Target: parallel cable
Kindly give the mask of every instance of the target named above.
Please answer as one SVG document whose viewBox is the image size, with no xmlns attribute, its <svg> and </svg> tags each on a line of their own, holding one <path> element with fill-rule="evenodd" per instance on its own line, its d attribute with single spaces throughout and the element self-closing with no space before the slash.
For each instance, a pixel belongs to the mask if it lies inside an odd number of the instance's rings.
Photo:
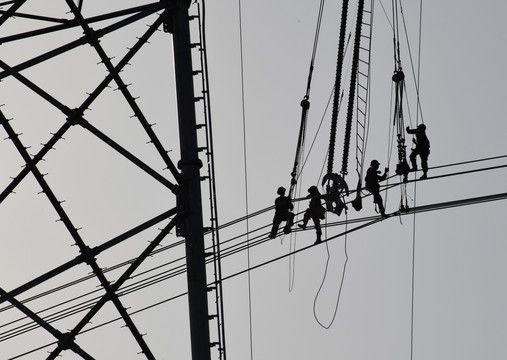
<svg viewBox="0 0 507 360">
<path fill-rule="evenodd" d="M 507 193 L 501 193 L 481 197 L 464 199 L 435 204 L 420 206 L 403 213 L 399 212 L 395 213 L 397 215 L 401 215 L 405 214 L 432 211 L 452 208 L 460 206 L 478 204 L 493 201 L 507 199 Z M 227 248 L 224 252 L 224 257 L 229 256 L 248 249 L 254 246 L 260 245 L 268 240 L 267 233 L 261 234 L 254 243 L 248 243 L 244 246 L 237 245 Z M 504 158 L 506 155 L 492 157 L 479 159 L 438 166 L 436 167 L 439 168 L 459 165 Z M 486 168 L 469 170 L 462 172 L 441 175 L 440 177 L 445 177 L 455 175 L 460 175 L 472 172 L 476 172 L 502 168 L 507 167 L 507 165 L 501 165 Z M 368 217 L 370 218 L 356 219 L 349 220 L 350 223 L 362 221 L 367 223 L 356 228 L 356 230 L 373 224 L 379 221 L 376 217 Z M 340 222 L 329 224 L 330 227 L 343 225 L 346 223 Z M 177 275 L 183 273 L 186 271 L 184 267 L 173 274 Z M 252 270 L 258 266 L 251 267 L 251 264 L 248 268 Z M 297 252 L 296 251 L 295 251 L 287 255 L 291 255 Z M 343 233 L 332 238 L 344 235 Z M 173 275 L 164 278 L 164 280 L 173 276 Z M 347 230 L 345 234 L 352 232 Z M 144 288 L 146 286 L 143 286 L 138 289 Z M 429 178 L 425 182 L 431 179 L 433 178 Z M 262 228 L 269 226 L 268 224 Z"/>
<path fill-rule="evenodd" d="M 507 167 L 507 165 L 500 165 L 482 168 L 466 170 L 464 171 L 438 175 L 427 178 L 429 180 L 452 176 L 464 175 L 472 173 L 499 169 Z M 507 157 L 506 155 L 497 156 L 484 158 L 442 165 L 438 165 L 430 168 L 430 170 L 475 163 L 505 158 Z M 25 303 L 37 299 L 40 297 L 50 294 L 94 277 L 90 275 L 78 280 L 73 281 L 49 291 L 44 292 L 22 301 Z M 224 243 L 228 243 L 236 239 L 238 239 L 251 234 L 269 226 L 268 224 L 264 226 L 236 236 L 225 241 Z M 184 241 L 178 241 L 154 251 L 152 255 L 182 245 Z M 103 270 L 105 274 L 109 271 L 115 270 L 130 263 L 136 259 L 131 259 L 109 267 Z M 247 219 L 249 217 L 244 217 L 222 225 L 220 229 L 231 226 Z M 271 206 L 251 214 L 251 216 L 257 216 L 273 209 L 273 206 Z M 397 186 L 400 183 L 394 183 L 388 186 L 384 185 L 384 189 Z M 12 304 L 0 309 L 0 312 L 12 308 Z M 304 198 L 295 199 L 296 203 L 302 200 L 307 200 Z M 411 180 L 408 182 L 416 182 L 419 180 Z M 302 214 L 301 212 L 296 215 Z"/>
<path fill-rule="evenodd" d="M 395 215 L 406 215 L 414 213 L 424 212 L 445 209 L 494 201 L 507 199 L 507 193 L 500 193 L 498 194 L 488 195 L 474 198 L 470 198 L 453 201 L 434 204 L 418 207 L 405 212 L 397 212 L 390 215 L 391 217 Z M 313 244 L 297 250 L 292 253 L 283 255 L 265 262 L 256 265 L 227 276 L 221 280 L 224 281 L 253 270 L 269 264 L 298 252 L 304 251 L 314 246 Z M 369 217 L 370 220 L 363 224 L 329 238 L 325 240 L 326 242 L 372 225 L 383 220 L 379 217 Z M 185 295 L 185 293 L 176 296 L 179 297 Z M 158 304 L 153 305 L 146 308 L 149 308 L 156 306 Z M 167 301 L 163 301 L 157 304 L 165 303 Z M 265 241 L 269 240 L 265 235 Z M 120 320 L 121 318 L 116 319 Z"/>
<path fill-rule="evenodd" d="M 507 167 L 507 164 L 502 165 L 473 169 L 457 172 L 432 176 L 426 180 L 430 180 L 452 176 L 464 175 L 472 173 L 487 171 L 499 169 Z M 442 165 L 438 165 L 430 168 L 430 170 L 475 163 L 505 158 L 507 157 L 507 155 L 500 155 L 502 156 L 497 156 L 454 163 Z M 86 277 L 70 282 L 65 285 L 60 286 L 51 291 L 48 291 L 41 293 L 23 301 L 23 303 L 37 299 L 42 296 L 48 295 L 65 288 L 79 283 L 85 280 L 93 278 L 93 276 L 86 276 Z M 163 251 L 168 250 L 177 246 L 183 245 L 184 241 L 178 241 L 154 251 L 152 255 L 156 254 Z M 131 259 L 109 267 L 103 270 L 105 274 L 109 271 L 115 270 L 132 262 L 135 259 Z M 247 233 L 240 234 L 223 242 L 228 243 L 236 239 L 249 235 L 270 225 L 265 225 L 265 226 L 252 230 Z M 232 221 L 221 226 L 220 229 L 233 225 L 245 220 L 246 216 L 237 220 Z M 251 214 L 256 216 L 261 215 L 266 212 L 272 210 L 273 206 L 271 206 Z M 400 184 L 398 183 L 394 183 L 388 186 L 384 186 L 384 188 L 391 188 Z M 0 309 L 0 312 L 13 307 L 10 305 Z M 307 200 L 304 198 L 295 199 L 296 202 Z M 408 182 L 416 182 L 419 180 L 411 180 Z M 296 215 L 303 213 L 301 212 Z"/>
</svg>

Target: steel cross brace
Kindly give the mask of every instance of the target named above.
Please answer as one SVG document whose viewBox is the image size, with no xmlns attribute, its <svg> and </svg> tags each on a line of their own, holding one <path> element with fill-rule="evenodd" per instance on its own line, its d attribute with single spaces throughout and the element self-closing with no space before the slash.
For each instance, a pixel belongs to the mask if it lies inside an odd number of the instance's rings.
<svg viewBox="0 0 507 360">
<path fill-rule="evenodd" d="M 26 61 L 0 73 L 0 80 L 7 77 L 20 72 L 66 52 L 74 49 L 89 42 L 88 36 L 83 36 L 83 37 L 61 46 L 30 60 Z M 97 37 L 102 37 L 119 29 L 129 25 L 160 10 L 161 6 L 153 6 L 153 7 L 139 13 L 133 15 L 128 18 L 119 21 L 100 30 L 96 31 Z"/>
<path fill-rule="evenodd" d="M 81 14 L 75 3 L 71 0 L 66 0 L 66 1 L 77 20 L 82 27 L 89 42 L 95 49 L 108 71 L 113 77 L 119 89 L 122 93 L 146 132 L 154 145 L 179 183 L 181 183 L 181 178 L 176 168 L 168 156 L 166 151 L 141 110 L 125 84 L 108 56 L 100 44 L 98 33 L 90 27 Z"/>
<path fill-rule="evenodd" d="M 151 25 L 146 33 L 141 36 L 137 42 L 117 65 L 114 72 L 110 72 L 106 77 L 88 97 L 78 109 L 73 111 L 32 82 L 18 72 L 14 72 L 12 76 L 53 105 L 69 117 L 69 121 L 63 125 L 45 145 L 39 153 L 34 157 L 33 162 L 38 163 L 45 155 L 67 131 L 74 122 L 80 122 L 76 117 L 87 109 L 109 84 L 113 79 L 113 74 L 118 74 L 141 48 L 162 23 L 162 17 L 158 17 L 155 22 Z M 88 129 L 97 136 L 138 165 L 142 162 L 137 159 L 133 160 L 131 155 L 127 155 L 126 150 L 122 149 L 110 139 L 93 127 L 86 122 L 81 122 L 81 124 L 88 124 Z M 15 177 L 12 182 L 0 195 L 0 204 L 8 196 L 29 172 L 28 168 L 25 167 L 18 176 Z M 172 169 L 173 175 L 177 180 L 180 176 L 166 152 L 161 152 L 169 169 Z M 177 188 L 161 177 L 150 169 L 148 172 L 168 187 L 175 193 Z M 6 70 L 12 69 L 9 65 L 0 60 L 0 66 Z M 146 165 L 140 165 L 146 170 Z"/>
<path fill-rule="evenodd" d="M 178 220 L 176 216 L 148 246 L 143 252 L 110 288 L 114 292 L 118 291 L 120 287 L 124 284 L 141 264 L 153 251 L 173 228 Z M 79 333 L 84 327 L 98 312 L 102 307 L 105 304 L 110 300 L 110 294 L 105 294 L 95 305 L 82 319 L 69 334 L 71 339 L 78 335 Z M 59 355 L 61 351 L 65 349 L 66 343 L 60 343 L 47 359 L 49 360 L 54 359 Z M 146 349 L 142 349 L 148 359 L 155 359 L 148 348 Z M 122 316 L 125 321 L 130 318 L 127 313 L 127 319 Z M 138 342 L 142 340 L 135 337 Z"/>
<path fill-rule="evenodd" d="M 84 263 L 86 259 L 84 255 L 80 254 L 79 256 L 28 282 L 8 292 L 4 292 L 0 294 L 0 304 L 9 301 L 19 295 L 68 270 L 77 265 Z M 100 245 L 95 247 L 90 250 L 92 256 L 96 256 L 105 251 L 115 246 L 166 219 L 177 214 L 178 210 L 177 208 L 173 208 L 135 227 Z"/>
<path fill-rule="evenodd" d="M 127 325 L 143 350 L 149 359 L 155 359 L 151 356 L 151 352 L 133 322 L 130 318 L 125 308 L 117 296 L 111 288 L 111 286 L 98 265 L 90 250 L 81 238 L 76 227 L 75 227 L 63 208 L 60 201 L 56 197 L 52 190 L 32 160 L 30 156 L 2 112 L 0 112 L 0 121 L 12 141 L 23 158 L 27 166 L 33 174 L 56 211 L 77 245 L 84 256 L 85 260 L 91 268 L 119 312 L 125 320 Z"/>
<path fill-rule="evenodd" d="M 80 25 L 74 20 L 65 20 L 59 21 L 56 18 L 55 22 L 64 22 L 61 24 L 57 25 L 13 35 L 2 37 L 0 39 L 0 44 L 19 40 L 37 36 L 69 29 Z M 110 13 L 87 18 L 87 23 L 93 23 L 106 20 L 110 20 L 117 17 L 124 16 L 148 10 L 155 10 L 150 13 L 152 13 L 160 10 L 165 7 L 158 3 L 154 3 L 150 4 L 144 5 Z M 12 16 L 21 17 L 30 17 L 23 14 L 15 13 Z M 8 12 L 0 12 L 0 14 Z"/>
</svg>

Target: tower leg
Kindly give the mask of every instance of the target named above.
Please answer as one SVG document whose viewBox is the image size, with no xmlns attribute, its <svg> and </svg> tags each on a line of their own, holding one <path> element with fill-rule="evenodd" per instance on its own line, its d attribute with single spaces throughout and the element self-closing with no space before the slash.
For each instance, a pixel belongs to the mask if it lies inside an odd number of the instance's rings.
<svg viewBox="0 0 507 360">
<path fill-rule="evenodd" d="M 200 180 L 200 169 L 202 165 L 198 155 L 197 133 L 195 109 L 189 22 L 188 8 L 190 1 L 186 0 L 174 0 L 175 6 L 171 8 L 169 16 L 170 30 L 173 35 L 173 43 L 180 143 L 181 160 L 178 164 L 183 180 L 178 198 L 178 202 L 185 214 L 181 219 L 180 229 L 185 238 L 187 270 L 188 294 L 192 360 L 209 360 L 211 356 L 208 314 L 207 284 L 205 262 L 204 240 Z"/>
</svg>

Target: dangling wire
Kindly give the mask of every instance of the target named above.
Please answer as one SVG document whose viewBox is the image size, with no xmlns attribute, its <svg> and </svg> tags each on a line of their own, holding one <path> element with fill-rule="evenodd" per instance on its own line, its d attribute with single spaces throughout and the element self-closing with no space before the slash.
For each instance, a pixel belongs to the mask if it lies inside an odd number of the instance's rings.
<svg viewBox="0 0 507 360">
<path fill-rule="evenodd" d="M 347 212 L 345 212 L 346 219 L 345 223 L 344 250 L 345 260 L 343 266 L 342 275 L 335 307 L 331 321 L 328 325 L 324 325 L 318 318 L 316 311 L 316 303 L 325 281 L 327 277 L 327 275 L 330 258 L 331 257 L 327 241 L 325 241 L 326 245 L 327 257 L 325 269 L 322 281 L 320 285 L 316 295 L 314 299 L 313 307 L 313 311 L 314 317 L 318 324 L 323 328 L 328 329 L 331 327 L 335 320 L 342 292 L 348 260 L 347 243 L 347 236 L 348 230 L 347 226 L 348 222 Z M 326 240 L 327 238 L 327 225 L 326 228 Z"/>
</svg>

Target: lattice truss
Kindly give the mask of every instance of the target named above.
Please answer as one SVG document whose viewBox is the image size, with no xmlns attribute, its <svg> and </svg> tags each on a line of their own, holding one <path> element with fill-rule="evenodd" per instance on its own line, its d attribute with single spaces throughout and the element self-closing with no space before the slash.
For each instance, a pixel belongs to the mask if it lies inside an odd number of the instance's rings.
<svg viewBox="0 0 507 360">
<path fill-rule="evenodd" d="M 179 358 L 188 357 L 188 339 L 170 336 L 171 332 L 188 333 L 185 292 L 186 288 L 185 273 L 184 249 L 174 230 L 176 200 L 174 195 L 179 175 L 172 159 L 179 159 L 171 36 L 163 30 L 165 13 L 174 1 L 150 1 L 17 0 L 0 2 L 0 136 L 5 140 L 0 142 L 0 238 L 3 246 L 0 255 L 0 353 L 2 358 L 52 359 L 58 356 L 68 359 L 99 359 L 168 358 L 168 352 Z"/>
</svg>

